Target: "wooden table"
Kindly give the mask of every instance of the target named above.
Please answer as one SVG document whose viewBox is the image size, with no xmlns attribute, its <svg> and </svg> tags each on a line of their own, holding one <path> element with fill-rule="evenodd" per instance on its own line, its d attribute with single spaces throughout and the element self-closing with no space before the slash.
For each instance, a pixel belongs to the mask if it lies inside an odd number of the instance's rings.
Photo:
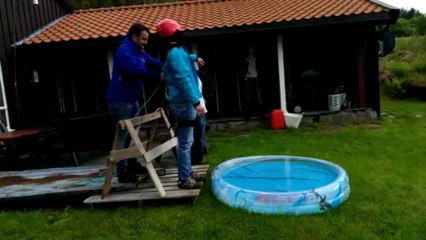
<svg viewBox="0 0 426 240">
<path fill-rule="evenodd" d="M 3 169 L 9 166 L 10 163 L 18 159 L 19 155 L 19 151 L 22 146 L 20 145 L 25 145 L 25 140 L 29 144 L 31 144 L 30 148 L 36 148 L 38 145 L 38 138 L 42 130 L 38 128 L 29 128 L 25 129 L 16 130 L 11 132 L 0 133 L 0 142 L 2 142 L 8 150 L 5 157 L 5 162 L 1 165 Z"/>
</svg>

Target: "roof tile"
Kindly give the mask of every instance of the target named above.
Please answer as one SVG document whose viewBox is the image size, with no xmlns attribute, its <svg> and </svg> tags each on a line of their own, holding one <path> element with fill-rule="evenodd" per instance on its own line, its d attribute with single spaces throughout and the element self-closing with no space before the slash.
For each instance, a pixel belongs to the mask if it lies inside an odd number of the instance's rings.
<svg viewBox="0 0 426 240">
<path fill-rule="evenodd" d="M 165 17 L 173 18 L 181 24 L 182 30 L 201 30 L 208 29 L 247 26 L 280 22 L 296 21 L 352 15 L 359 15 L 373 13 L 388 12 L 390 9 L 369 0 L 195 0 L 189 1 L 185 1 L 116 7 L 82 10 L 75 11 L 53 25 L 24 41 L 24 45 L 64 41 L 69 41 L 94 38 L 103 38 L 125 36 L 128 29 L 132 23 L 139 21 L 149 26 L 151 31 L 155 33 L 155 24 Z"/>
</svg>

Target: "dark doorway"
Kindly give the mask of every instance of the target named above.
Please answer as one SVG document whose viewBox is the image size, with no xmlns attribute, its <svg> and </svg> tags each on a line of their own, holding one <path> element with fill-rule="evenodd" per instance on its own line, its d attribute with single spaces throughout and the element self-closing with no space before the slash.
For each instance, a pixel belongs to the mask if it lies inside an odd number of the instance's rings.
<svg viewBox="0 0 426 240">
<path fill-rule="evenodd" d="M 213 78 L 215 89 L 221 91 L 215 91 L 214 103 L 209 103 L 208 107 L 216 112 L 220 117 L 232 117 L 239 116 L 241 109 L 241 104 L 240 99 L 241 91 L 238 61 L 237 54 L 232 54 L 238 52 L 236 46 L 223 46 L 215 49 L 213 54 L 214 70 L 215 74 Z"/>
</svg>

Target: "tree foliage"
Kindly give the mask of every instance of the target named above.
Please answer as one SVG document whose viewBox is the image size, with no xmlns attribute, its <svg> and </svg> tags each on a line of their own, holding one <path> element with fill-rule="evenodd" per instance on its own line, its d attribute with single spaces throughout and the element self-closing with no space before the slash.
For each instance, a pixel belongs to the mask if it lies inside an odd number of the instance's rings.
<svg viewBox="0 0 426 240">
<path fill-rule="evenodd" d="M 409 10 L 401 9 L 399 17 L 397 23 L 390 28 L 393 33 L 398 37 L 419 36 L 426 35 L 426 16 L 417 10 L 413 8 Z"/>
<path fill-rule="evenodd" d="M 418 10 L 413 8 L 410 9 L 401 9 L 400 12 L 399 17 L 402 18 L 407 19 L 411 19 L 415 17 L 422 16 L 424 15 Z"/>
</svg>

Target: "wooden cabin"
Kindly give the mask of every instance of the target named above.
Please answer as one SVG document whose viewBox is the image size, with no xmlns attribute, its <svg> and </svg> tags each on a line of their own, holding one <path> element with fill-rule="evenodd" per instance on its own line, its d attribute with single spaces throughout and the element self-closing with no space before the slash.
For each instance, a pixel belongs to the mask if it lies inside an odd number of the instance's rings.
<svg viewBox="0 0 426 240">
<path fill-rule="evenodd" d="M 35 26 L 31 34 L 23 34 L 12 40 L 16 59 L 16 66 L 13 72 L 9 62 L 5 80 L 9 99 L 14 97 L 14 80 L 18 85 L 19 100 L 9 105 L 19 107 L 13 111 L 12 126 L 45 124 L 62 118 L 79 117 L 107 113 L 106 92 L 109 82 L 114 52 L 122 41 L 130 25 L 135 22 L 142 22 L 151 28 L 152 32 L 147 50 L 152 56 L 159 56 L 155 35 L 155 25 L 163 18 L 172 18 L 180 22 L 188 48 L 206 60 L 206 66 L 200 69 L 210 78 L 209 91 L 206 95 L 209 119 L 243 118 L 246 108 L 244 84 L 247 47 L 253 44 L 257 58 L 262 104 L 258 110 L 265 117 L 272 109 L 282 109 L 292 113 L 297 106 L 304 112 L 329 111 L 328 96 L 337 91 L 345 92 L 347 108 L 368 108 L 380 113 L 378 66 L 379 53 L 378 30 L 396 22 L 399 12 L 396 8 L 374 0 L 358 0 L 348 1 L 336 0 L 326 1 L 308 0 L 303 2 L 288 0 L 196 0 L 73 11 L 72 13 L 58 11 L 55 21 L 44 21 L 42 25 Z M 164 85 L 153 79 L 146 82 L 141 105 L 150 99 L 142 113 L 154 111 L 158 106 L 164 106 Z M 63 2 L 51 0 L 52 4 Z"/>
</svg>

